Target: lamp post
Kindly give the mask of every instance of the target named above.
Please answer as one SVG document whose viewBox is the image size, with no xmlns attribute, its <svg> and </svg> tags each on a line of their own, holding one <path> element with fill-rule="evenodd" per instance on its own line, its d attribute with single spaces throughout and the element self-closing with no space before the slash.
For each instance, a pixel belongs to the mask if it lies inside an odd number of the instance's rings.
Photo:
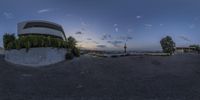
<svg viewBox="0 0 200 100">
<path fill-rule="evenodd" d="M 126 55 L 126 51 L 127 47 L 125 42 L 124 48 L 124 52 Z"/>
</svg>

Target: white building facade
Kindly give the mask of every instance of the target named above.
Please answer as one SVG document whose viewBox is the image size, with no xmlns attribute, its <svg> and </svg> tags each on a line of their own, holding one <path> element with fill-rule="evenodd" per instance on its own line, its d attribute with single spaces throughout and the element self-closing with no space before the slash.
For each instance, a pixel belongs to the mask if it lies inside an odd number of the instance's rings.
<svg viewBox="0 0 200 100">
<path fill-rule="evenodd" d="M 63 29 L 61 25 L 51 22 L 47 21 L 39 20 L 32 20 L 30 21 L 26 21 L 18 23 L 17 28 L 18 26 L 18 34 L 19 36 L 34 35 L 53 36 L 51 37 L 59 38 L 65 40 L 66 40 L 66 37 Z"/>
</svg>

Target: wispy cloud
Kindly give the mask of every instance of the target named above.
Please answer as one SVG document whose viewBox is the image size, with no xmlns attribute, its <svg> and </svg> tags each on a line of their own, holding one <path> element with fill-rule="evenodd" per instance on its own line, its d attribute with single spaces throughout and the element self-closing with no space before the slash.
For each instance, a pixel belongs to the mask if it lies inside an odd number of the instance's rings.
<svg viewBox="0 0 200 100">
<path fill-rule="evenodd" d="M 92 41 L 94 42 L 93 43 L 98 44 L 100 43 L 96 41 Z"/>
<path fill-rule="evenodd" d="M 90 25 L 87 23 L 80 17 L 80 19 L 81 31 L 86 32 L 89 30 Z"/>
<path fill-rule="evenodd" d="M 106 48 L 106 45 L 98 45 L 95 47 L 102 48 Z"/>
<path fill-rule="evenodd" d="M 79 35 L 85 34 L 83 32 L 79 31 L 74 34 Z"/>
<path fill-rule="evenodd" d="M 191 29 L 193 29 L 197 26 L 194 24 L 193 24 L 189 25 L 190 30 Z"/>
<path fill-rule="evenodd" d="M 119 30 L 119 28 L 115 28 L 115 32 L 118 32 Z"/>
<path fill-rule="evenodd" d="M 130 36 L 120 36 L 119 39 L 124 41 L 128 41 L 134 39 Z"/>
<path fill-rule="evenodd" d="M 115 47 L 119 47 L 121 43 L 122 45 L 123 41 L 120 41 L 116 40 L 114 41 L 107 41 L 108 43 L 113 45 Z"/>
<path fill-rule="evenodd" d="M 144 24 L 146 30 L 147 29 L 151 29 L 153 25 L 151 24 Z"/>
<path fill-rule="evenodd" d="M 133 29 L 128 29 L 128 33 L 132 33 L 133 31 Z"/>
<path fill-rule="evenodd" d="M 114 24 L 113 27 L 117 27 L 118 25 L 119 24 Z"/>
<path fill-rule="evenodd" d="M 103 40 L 111 39 L 113 37 L 109 34 L 103 34 L 102 38 L 100 39 Z"/>
<path fill-rule="evenodd" d="M 146 28 L 147 27 L 152 27 L 154 25 L 150 24 L 144 24 Z"/>
<path fill-rule="evenodd" d="M 143 16 L 138 16 L 140 15 L 136 16 L 136 19 L 141 19 L 142 17 Z"/>
<path fill-rule="evenodd" d="M 14 16 L 12 13 L 8 12 L 4 12 L 3 14 L 7 19 L 11 19 L 15 17 Z"/>
<path fill-rule="evenodd" d="M 93 40 L 91 38 L 87 38 L 87 40 Z"/>
<path fill-rule="evenodd" d="M 83 21 L 81 23 L 82 26 L 88 26 L 88 24 Z"/>
<path fill-rule="evenodd" d="M 190 38 L 184 35 L 180 35 L 182 36 L 179 36 L 179 38 L 185 41 L 190 42 L 192 41 Z"/>
<path fill-rule="evenodd" d="M 119 31 L 118 24 L 114 24 L 113 26 L 116 33 L 117 32 Z"/>
<path fill-rule="evenodd" d="M 40 9 L 42 10 L 38 10 L 37 13 L 41 14 L 42 13 L 50 12 L 52 10 L 48 9 Z"/>
</svg>

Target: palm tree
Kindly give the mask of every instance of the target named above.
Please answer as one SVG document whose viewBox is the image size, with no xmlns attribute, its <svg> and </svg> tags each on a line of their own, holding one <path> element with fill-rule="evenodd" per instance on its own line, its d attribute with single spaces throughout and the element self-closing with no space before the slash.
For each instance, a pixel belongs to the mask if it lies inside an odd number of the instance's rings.
<svg viewBox="0 0 200 100">
<path fill-rule="evenodd" d="M 67 41 L 68 39 L 69 48 L 72 49 L 76 46 L 77 42 L 76 39 L 70 36 L 71 37 L 68 37 Z"/>
</svg>

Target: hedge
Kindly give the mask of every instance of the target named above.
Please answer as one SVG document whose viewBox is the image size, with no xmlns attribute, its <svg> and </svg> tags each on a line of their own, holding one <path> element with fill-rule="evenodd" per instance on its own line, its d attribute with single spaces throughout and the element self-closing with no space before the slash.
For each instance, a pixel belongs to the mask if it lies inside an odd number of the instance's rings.
<svg viewBox="0 0 200 100">
<path fill-rule="evenodd" d="M 27 36 L 21 36 L 17 38 L 12 34 L 12 35 L 9 34 L 5 34 L 3 38 L 4 42 L 4 47 L 6 50 L 15 49 L 19 49 L 26 48 L 28 50 L 29 48 L 40 47 L 48 47 L 63 48 L 68 48 L 69 46 L 68 42 L 61 39 L 49 37 L 43 36 L 37 36 L 33 35 Z"/>
</svg>

